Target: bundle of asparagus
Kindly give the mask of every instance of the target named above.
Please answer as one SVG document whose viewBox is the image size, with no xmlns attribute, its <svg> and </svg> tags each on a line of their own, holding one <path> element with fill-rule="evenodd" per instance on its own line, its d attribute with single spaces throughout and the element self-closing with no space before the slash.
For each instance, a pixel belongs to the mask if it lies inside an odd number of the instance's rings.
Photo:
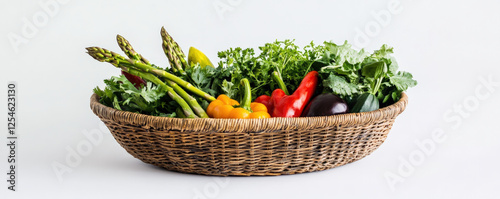
<svg viewBox="0 0 500 199">
<path fill-rule="evenodd" d="M 100 62 L 106 62 L 110 63 L 116 67 L 129 74 L 134 75 L 152 83 L 164 89 L 170 98 L 178 103 L 181 109 L 177 113 L 186 118 L 208 118 L 208 115 L 195 98 L 185 91 L 186 90 L 210 102 L 216 99 L 207 93 L 199 89 L 175 75 L 165 70 L 163 70 L 153 65 L 141 55 L 135 51 L 128 41 L 123 37 L 117 34 L 117 42 L 123 52 L 127 55 L 128 59 L 116 53 L 100 47 L 90 47 L 86 48 L 89 55 Z M 170 70 L 179 75 L 185 75 L 184 68 L 188 67 L 184 54 L 179 46 L 162 26 L 161 32 L 163 49 L 171 65 Z"/>
</svg>

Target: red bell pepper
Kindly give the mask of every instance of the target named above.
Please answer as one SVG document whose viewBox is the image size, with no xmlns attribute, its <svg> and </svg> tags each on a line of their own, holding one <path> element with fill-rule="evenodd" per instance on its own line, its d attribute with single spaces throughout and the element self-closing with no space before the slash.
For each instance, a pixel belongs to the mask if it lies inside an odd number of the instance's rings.
<svg viewBox="0 0 500 199">
<path fill-rule="evenodd" d="M 271 100 L 271 96 L 266 95 L 262 95 L 258 97 L 253 101 L 256 102 L 261 103 L 265 105 L 267 109 L 269 114 L 271 115 L 272 113 L 272 111 L 274 107 Z"/>
<path fill-rule="evenodd" d="M 318 71 L 311 71 L 304 77 L 299 86 L 292 95 L 286 95 L 282 89 L 276 89 L 273 91 L 271 96 L 263 95 L 258 97 L 255 101 L 264 104 L 268 109 L 268 111 L 272 117 L 299 117 L 307 104 L 313 95 L 317 86 L 318 82 Z"/>
</svg>

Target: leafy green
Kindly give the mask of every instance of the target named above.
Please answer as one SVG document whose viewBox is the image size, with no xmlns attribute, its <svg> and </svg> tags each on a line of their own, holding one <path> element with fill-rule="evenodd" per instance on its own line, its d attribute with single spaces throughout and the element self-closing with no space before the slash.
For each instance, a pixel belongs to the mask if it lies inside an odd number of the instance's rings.
<svg viewBox="0 0 500 199">
<path fill-rule="evenodd" d="M 343 66 L 345 62 L 346 62 L 351 65 L 355 65 L 363 61 L 367 55 L 367 54 L 364 50 L 358 51 L 352 48 L 352 46 L 345 41 L 343 45 L 338 45 L 332 42 L 324 42 L 324 43 L 326 50 L 324 55 L 323 56 L 323 60 L 329 62 L 331 62 L 335 64 L 334 66 Z"/>
<path fill-rule="evenodd" d="M 215 95 L 218 93 L 212 88 L 214 77 L 217 73 L 217 70 L 212 67 L 202 67 L 198 64 L 197 64 L 186 69 L 186 76 L 183 78 L 187 78 L 186 80 L 195 86 L 203 91 L 208 93 L 211 95 Z"/>
<path fill-rule="evenodd" d="M 106 86 L 103 90 L 97 87 L 93 90 L 100 98 L 100 102 L 105 105 L 121 110 L 157 116 L 172 117 L 176 116 L 175 110 L 178 106 L 174 100 L 171 100 L 161 88 L 149 82 L 144 87 L 137 89 L 131 82 L 127 80 L 125 76 L 122 75 L 118 77 L 113 76 L 109 79 L 103 80 Z"/>
<path fill-rule="evenodd" d="M 402 91 L 406 90 L 411 87 L 413 87 L 417 85 L 417 81 L 412 79 L 413 78 L 412 74 L 404 71 L 401 71 L 396 74 L 397 75 L 391 76 L 390 77 L 390 83 L 394 85 L 397 89 Z"/>
<path fill-rule="evenodd" d="M 350 83 L 344 78 L 346 77 L 335 75 L 334 73 L 330 73 L 328 77 L 328 78 L 323 81 L 324 86 L 329 88 L 332 92 L 342 96 L 349 96 L 354 94 L 359 93 L 359 86 L 352 83 Z"/>
<path fill-rule="evenodd" d="M 371 78 L 378 78 L 383 76 L 387 71 L 387 67 L 385 63 L 383 62 L 373 62 L 375 63 L 368 64 L 363 67 L 361 71 L 363 76 Z"/>
<path fill-rule="evenodd" d="M 373 54 L 370 55 L 364 59 L 363 64 L 368 64 L 374 62 L 385 62 L 388 67 L 388 72 L 391 74 L 395 74 L 399 67 L 398 64 L 395 59 L 392 55 L 394 53 L 393 48 L 388 46 L 384 43 L 379 50 L 375 50 Z"/>
<path fill-rule="evenodd" d="M 231 82 L 224 79 L 222 84 L 221 87 L 222 91 L 228 96 L 231 98 L 235 98 L 238 93 L 234 91 L 237 90 L 236 86 Z"/>
<path fill-rule="evenodd" d="M 364 50 L 358 51 L 354 49 L 346 42 L 342 45 L 337 45 L 331 42 L 325 42 L 326 49 L 320 61 L 326 65 L 320 69 L 320 74 L 323 79 L 324 92 L 331 92 L 340 96 L 345 99 L 348 98 L 352 99 L 364 93 L 370 93 L 376 96 L 383 105 L 387 105 L 400 99 L 401 93 L 409 88 L 417 85 L 417 82 L 409 72 L 397 72 L 399 67 L 393 55 L 393 48 L 383 44 L 379 50 L 375 50 L 372 54 L 366 53 Z"/>
</svg>

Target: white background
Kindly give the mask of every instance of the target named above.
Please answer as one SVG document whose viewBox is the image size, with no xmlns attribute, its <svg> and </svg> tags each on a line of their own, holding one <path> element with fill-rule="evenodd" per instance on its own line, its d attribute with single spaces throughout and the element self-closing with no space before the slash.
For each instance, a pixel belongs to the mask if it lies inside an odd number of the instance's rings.
<svg viewBox="0 0 500 199">
<path fill-rule="evenodd" d="M 0 185 L 0 198 L 198 198 L 497 198 L 499 194 L 500 176 L 500 134 L 498 128 L 499 121 L 500 79 L 499 59 L 500 53 L 500 3 L 496 1 L 387 1 L 274 1 L 217 0 L 179 1 L 135 1 L 113 0 L 61 1 L 49 10 L 40 5 L 52 0 L 2 0 L 0 8 L 1 25 L 0 38 L 1 69 L 0 74 L 0 112 L 1 142 L 6 143 L 6 113 L 7 81 L 18 81 L 18 119 L 20 139 L 18 145 L 18 192 L 9 191 L 4 180 Z M 394 47 L 400 70 L 410 71 L 418 81 L 418 86 L 409 90 L 409 104 L 406 110 L 397 120 L 385 143 L 371 155 L 357 162 L 326 171 L 280 177 L 236 177 L 224 178 L 175 173 L 145 164 L 126 153 L 106 130 L 102 142 L 92 148 L 90 155 L 82 157 L 82 162 L 58 178 L 53 168 L 55 162 L 67 165 L 66 158 L 71 150 L 87 140 L 83 132 L 98 131 L 101 123 L 89 108 L 89 99 L 94 86 L 103 86 L 103 79 L 119 74 L 118 70 L 108 64 L 97 62 L 86 54 L 84 48 L 90 46 L 100 46 L 119 52 L 114 36 L 119 33 L 129 40 L 139 52 L 157 65 L 166 66 L 168 62 L 161 49 L 159 32 L 161 25 L 165 27 L 187 53 L 189 46 L 196 46 L 216 62 L 216 52 L 232 47 L 255 47 L 274 40 L 293 39 L 302 46 L 313 40 L 317 43 L 331 40 L 338 43 L 348 40 L 358 47 L 373 51 L 385 43 Z M 433 132 L 443 132 L 444 136 L 439 142 L 433 141 L 429 152 L 415 143 L 431 142 Z M 1 144 L 0 174 L 7 170 L 7 146 Z M 488 90 L 480 79 L 498 82 Z M 12 42 L 13 35 L 24 38 L 23 43 Z M 386 175 L 398 175 L 397 181 L 389 181 Z M 227 6 L 229 10 L 217 10 L 214 5 Z M 398 4 L 396 11 L 389 9 L 391 2 Z M 34 26 L 36 30 L 26 31 L 26 26 Z M 455 112 L 455 108 L 465 110 L 462 114 Z M 2 174 L 0 179 L 7 179 L 7 175 Z M 367 35 L 362 43 L 361 34 Z"/>
</svg>

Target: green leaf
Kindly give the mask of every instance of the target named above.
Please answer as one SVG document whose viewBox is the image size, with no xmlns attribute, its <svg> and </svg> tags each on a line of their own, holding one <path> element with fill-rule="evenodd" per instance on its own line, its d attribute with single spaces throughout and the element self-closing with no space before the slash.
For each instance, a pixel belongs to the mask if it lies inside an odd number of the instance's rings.
<svg viewBox="0 0 500 199">
<path fill-rule="evenodd" d="M 105 92 L 98 87 L 95 87 L 93 90 L 93 91 L 97 96 L 102 97 L 106 95 Z"/>
<path fill-rule="evenodd" d="M 191 76 L 194 83 L 194 85 L 198 86 L 206 84 L 209 80 L 206 76 L 202 68 L 198 65 L 198 66 L 193 67 L 193 72 Z"/>
<path fill-rule="evenodd" d="M 117 97 L 115 96 L 113 99 L 113 107 L 118 110 L 122 110 L 120 106 L 120 104 Z"/>
<path fill-rule="evenodd" d="M 144 87 L 139 91 L 138 92 L 143 99 L 147 102 L 150 103 L 154 102 L 158 100 L 164 95 L 167 93 L 163 92 L 159 92 L 161 91 L 155 87 L 152 86 L 154 85 L 150 82 L 147 82 L 147 85 Z"/>
<path fill-rule="evenodd" d="M 391 47 L 385 44 L 383 44 L 379 50 L 375 50 L 371 57 L 386 58 L 387 58 L 391 57 L 394 52 L 393 49 L 393 47 Z"/>
<path fill-rule="evenodd" d="M 398 64 L 392 54 L 394 53 L 393 48 L 385 44 L 384 43 L 379 50 L 377 50 L 363 61 L 364 64 L 368 64 L 374 62 L 378 62 L 380 61 L 385 62 L 388 67 L 388 71 L 390 75 L 396 74 L 396 73 L 398 69 Z"/>
<path fill-rule="evenodd" d="M 394 85 L 400 91 L 406 91 L 408 88 L 413 87 L 417 85 L 417 81 L 412 79 L 414 78 L 413 77 L 411 73 L 400 71 L 395 75 L 390 77 L 390 83 Z"/>
<path fill-rule="evenodd" d="M 325 42 L 325 47 L 328 51 L 328 53 L 329 57 L 335 61 L 336 65 L 342 66 L 345 62 L 347 62 L 353 65 L 358 64 L 356 63 L 361 63 L 367 55 L 367 54 L 363 49 L 359 51 L 353 49 L 351 45 L 346 41 L 345 41 L 343 45 L 338 45 L 332 42 Z"/>
<path fill-rule="evenodd" d="M 386 103 L 390 98 L 392 95 L 387 95 L 383 98 L 382 103 Z"/>
<path fill-rule="evenodd" d="M 399 100 L 401 95 L 401 91 L 397 92 L 399 91 L 396 91 L 391 94 L 391 95 L 394 102 L 398 101 Z"/>
<path fill-rule="evenodd" d="M 230 97 L 230 98 L 235 99 L 237 94 L 238 94 L 237 86 L 233 86 L 235 85 L 233 83 L 226 80 L 223 80 L 222 86 L 221 86 L 223 93 Z"/>
<path fill-rule="evenodd" d="M 387 67 L 385 63 L 383 62 L 375 62 L 370 64 L 369 64 L 362 67 L 362 74 L 363 76 L 372 78 L 376 79 L 381 77 L 384 76 L 387 71 Z"/>
<path fill-rule="evenodd" d="M 328 76 L 328 78 L 323 81 L 323 85 L 326 87 L 330 88 L 333 93 L 338 95 L 345 96 L 349 96 L 360 93 L 359 92 L 359 88 L 357 85 L 347 82 L 345 78 L 344 77 L 335 75 L 333 73 Z"/>
</svg>

